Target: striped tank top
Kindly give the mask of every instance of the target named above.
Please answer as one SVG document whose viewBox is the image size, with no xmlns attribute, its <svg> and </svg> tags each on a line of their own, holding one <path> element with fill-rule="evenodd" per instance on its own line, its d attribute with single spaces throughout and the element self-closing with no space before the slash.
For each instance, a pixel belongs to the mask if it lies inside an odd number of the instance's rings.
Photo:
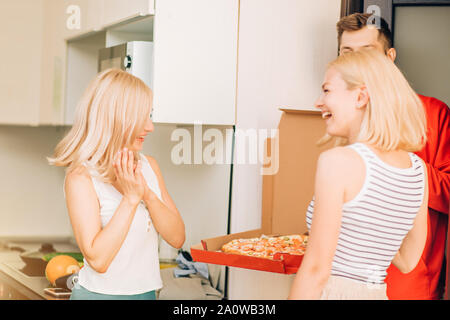
<svg viewBox="0 0 450 320">
<path fill-rule="evenodd" d="M 415 218 L 421 206 L 424 196 L 424 170 L 422 162 L 416 154 L 409 153 L 412 166 L 404 169 L 391 166 L 382 161 L 375 153 L 362 143 L 356 143 L 348 146 L 356 151 L 362 158 L 365 164 L 366 172 L 363 186 L 355 198 L 343 204 L 341 226 L 336 249 L 332 264 L 331 275 L 348 278 L 352 280 L 369 284 L 383 284 L 387 273 L 386 271 L 401 245 L 404 238 L 413 226 Z M 314 210 L 314 196 L 307 210 L 306 220 L 308 229 L 310 229 Z"/>
</svg>

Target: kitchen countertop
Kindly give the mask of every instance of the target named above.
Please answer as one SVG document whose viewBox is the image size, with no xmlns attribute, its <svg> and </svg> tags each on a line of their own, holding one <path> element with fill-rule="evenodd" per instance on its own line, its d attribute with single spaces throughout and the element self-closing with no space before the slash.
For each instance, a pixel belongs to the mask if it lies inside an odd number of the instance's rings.
<svg viewBox="0 0 450 320">
<path fill-rule="evenodd" d="M 67 300 L 68 298 L 61 299 L 53 297 L 45 293 L 43 289 L 52 287 L 46 277 L 32 277 L 25 274 L 20 271 L 26 264 L 20 259 L 20 252 L 16 251 L 0 251 L 0 272 L 7 276 L 9 284 L 26 296 L 34 300 L 42 299 L 49 300 Z M 77 246 L 70 243 L 52 243 L 55 249 L 60 252 L 80 252 Z M 25 243 L 15 242 L 9 246 L 18 246 L 25 249 L 27 251 L 35 251 L 39 250 L 41 243 Z"/>
<path fill-rule="evenodd" d="M 0 250 L 0 282 L 3 281 L 8 285 L 12 287 L 16 290 L 23 296 L 31 300 L 67 300 L 70 298 L 56 298 L 45 293 L 43 289 L 52 287 L 46 277 L 34 277 L 26 275 L 20 271 L 25 265 L 25 264 L 20 257 L 21 252 L 6 250 L 4 251 Z M 71 241 L 56 242 L 52 241 L 45 241 L 43 239 L 35 242 L 28 240 L 26 242 L 14 241 L 8 241 L 8 247 L 19 247 L 31 252 L 38 251 L 42 243 L 51 243 L 56 251 L 61 252 L 80 252 L 78 246 Z M 160 260 L 160 269 L 172 268 L 176 265 L 175 261 L 166 261 Z"/>
</svg>

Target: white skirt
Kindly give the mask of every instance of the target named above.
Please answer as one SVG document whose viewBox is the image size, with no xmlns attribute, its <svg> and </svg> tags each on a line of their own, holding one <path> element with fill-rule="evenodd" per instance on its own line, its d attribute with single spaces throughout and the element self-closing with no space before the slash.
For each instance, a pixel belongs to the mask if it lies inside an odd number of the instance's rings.
<svg viewBox="0 0 450 320">
<path fill-rule="evenodd" d="M 387 300 L 386 288 L 386 284 L 378 285 L 368 283 L 364 283 L 351 280 L 343 277 L 335 276 L 330 276 L 327 283 L 324 288 L 321 295 L 320 300 Z"/>
</svg>

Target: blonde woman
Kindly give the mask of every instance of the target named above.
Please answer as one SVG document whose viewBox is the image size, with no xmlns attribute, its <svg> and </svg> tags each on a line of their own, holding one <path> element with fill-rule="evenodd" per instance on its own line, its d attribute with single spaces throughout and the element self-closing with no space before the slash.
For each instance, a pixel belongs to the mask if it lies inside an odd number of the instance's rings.
<svg viewBox="0 0 450 320">
<path fill-rule="evenodd" d="M 387 299 L 385 282 L 386 272 L 391 262 L 403 273 L 413 270 L 419 261 L 426 241 L 428 190 L 425 166 L 422 160 L 412 152 L 420 150 L 426 141 L 426 120 L 420 100 L 410 87 L 400 71 L 386 56 L 372 48 L 355 52 L 345 53 L 329 64 L 322 87 L 323 91 L 316 104 L 326 122 L 327 140 L 331 137 L 338 137 L 342 145 L 323 152 L 318 159 L 315 184 L 315 195 L 308 208 L 307 223 L 310 233 L 308 247 L 291 289 L 289 299 Z"/>
<path fill-rule="evenodd" d="M 155 299 L 155 290 L 162 287 L 158 255 L 158 234 L 175 248 L 181 248 L 185 239 L 184 223 L 166 188 L 158 165 L 154 158 L 140 154 L 145 137 L 154 129 L 150 116 L 152 105 L 152 92 L 141 80 L 121 70 L 109 69 L 97 75 L 88 87 L 77 108 L 74 124 L 69 132 L 57 146 L 53 158 L 49 159 L 50 164 L 67 167 L 64 189 L 69 216 L 77 243 L 84 257 L 84 267 L 80 270 L 78 285 L 73 289 L 71 299 Z"/>
</svg>

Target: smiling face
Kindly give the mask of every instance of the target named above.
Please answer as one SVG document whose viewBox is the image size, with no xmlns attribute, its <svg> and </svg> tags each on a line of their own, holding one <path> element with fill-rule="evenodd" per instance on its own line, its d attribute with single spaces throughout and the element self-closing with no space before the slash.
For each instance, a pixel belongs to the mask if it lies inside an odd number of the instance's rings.
<svg viewBox="0 0 450 320">
<path fill-rule="evenodd" d="M 327 70 L 322 87 L 322 93 L 314 105 L 322 111 L 322 117 L 326 120 L 327 133 L 332 136 L 347 138 L 350 142 L 355 141 L 359 132 L 367 102 L 367 90 L 363 88 L 348 89 L 347 84 L 342 78 L 340 73 L 336 69 L 331 67 Z"/>
<path fill-rule="evenodd" d="M 148 133 L 153 132 L 154 128 L 154 126 L 151 117 L 149 116 L 142 131 L 140 132 L 138 136 L 133 143 L 131 147 L 132 151 L 141 151 L 143 147 L 143 144 Z"/>
</svg>

